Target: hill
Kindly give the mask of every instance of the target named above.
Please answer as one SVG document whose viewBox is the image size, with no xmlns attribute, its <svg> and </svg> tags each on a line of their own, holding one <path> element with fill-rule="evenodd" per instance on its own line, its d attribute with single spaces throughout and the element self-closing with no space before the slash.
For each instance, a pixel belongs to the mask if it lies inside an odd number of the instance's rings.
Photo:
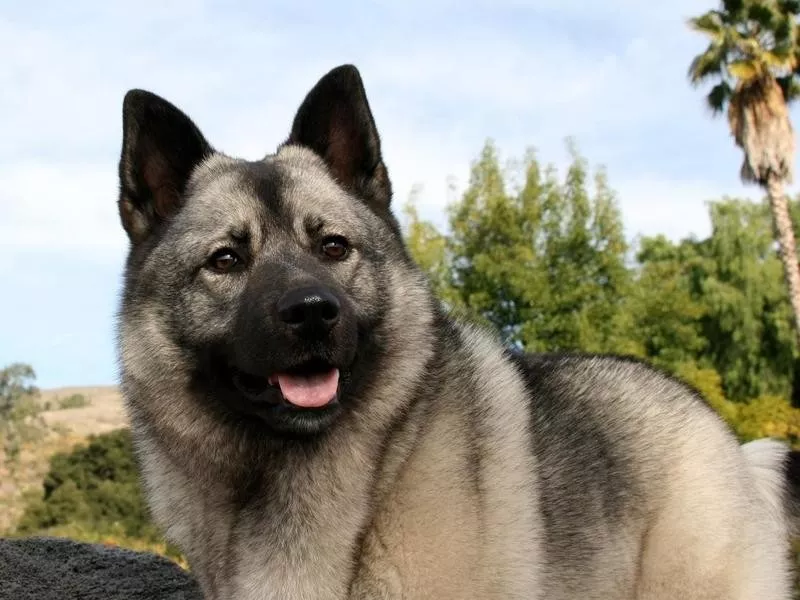
<svg viewBox="0 0 800 600">
<path fill-rule="evenodd" d="M 17 464 L 11 465 L 0 459 L 0 530 L 0 534 L 9 530 L 21 515 L 27 495 L 40 493 L 43 478 L 48 469 L 50 457 L 55 453 L 69 450 L 92 434 L 99 434 L 127 426 L 121 395 L 115 386 L 84 386 L 41 390 L 38 400 L 44 409 L 38 416 L 42 425 L 42 438 L 22 444 Z M 62 407 L 62 403 L 71 404 L 71 408 Z"/>
<path fill-rule="evenodd" d="M 84 437 L 93 434 L 104 433 L 127 425 L 127 418 L 124 412 L 121 394 L 116 386 L 93 386 L 91 387 L 66 387 L 40 391 L 40 400 L 44 406 L 59 407 L 59 401 L 76 396 L 83 396 L 89 402 L 86 406 L 71 408 L 53 408 L 40 414 L 50 428 L 65 427 L 75 434 Z"/>
</svg>

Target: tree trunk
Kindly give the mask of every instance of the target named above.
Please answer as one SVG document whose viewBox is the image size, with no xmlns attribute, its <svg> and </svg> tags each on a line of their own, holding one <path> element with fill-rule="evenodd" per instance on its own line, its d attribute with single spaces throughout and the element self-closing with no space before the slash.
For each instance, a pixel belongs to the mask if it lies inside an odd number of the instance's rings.
<svg viewBox="0 0 800 600">
<path fill-rule="evenodd" d="M 767 189 L 775 232 L 777 238 L 779 255 L 783 265 L 784 274 L 794 319 L 794 325 L 798 351 L 800 351 L 800 265 L 798 261 L 794 232 L 789 209 L 789 202 L 784 192 L 784 182 L 780 177 L 772 175 L 767 182 Z M 793 390 L 793 404 L 799 404 L 800 397 L 800 363 L 795 367 Z"/>
</svg>

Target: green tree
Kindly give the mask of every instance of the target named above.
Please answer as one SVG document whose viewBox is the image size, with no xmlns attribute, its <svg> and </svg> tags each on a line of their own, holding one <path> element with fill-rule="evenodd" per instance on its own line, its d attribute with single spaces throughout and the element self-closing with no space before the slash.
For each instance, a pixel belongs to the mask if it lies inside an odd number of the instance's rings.
<svg viewBox="0 0 800 600">
<path fill-rule="evenodd" d="M 743 401 L 766 395 L 789 397 L 796 346 L 787 294 L 782 281 L 782 264 L 775 252 L 768 205 L 726 198 L 708 205 L 713 232 L 707 239 L 688 238 L 675 244 L 663 237 L 641 239 L 634 261 L 626 261 L 628 254 L 616 200 L 602 168 L 591 177 L 585 160 L 571 144 L 572 161 L 562 179 L 554 167 L 542 167 L 533 152 L 502 169 L 496 148 L 490 140 L 473 165 L 470 182 L 462 197 L 450 206 L 447 234 L 420 220 L 412 205 L 407 212 L 410 221 L 406 230 L 412 254 L 427 271 L 440 298 L 455 312 L 496 328 L 508 343 L 531 351 L 574 350 L 608 352 L 639 356 L 674 373 L 718 372 L 722 391 L 730 400 Z"/>
<path fill-rule="evenodd" d="M 774 252 L 768 207 L 762 204 L 733 199 L 726 199 L 709 204 L 712 232 L 705 240 L 687 239 L 675 244 L 663 238 L 644 238 L 638 255 L 639 271 L 632 307 L 638 321 L 633 333 L 644 347 L 644 354 L 654 362 L 673 370 L 679 370 L 688 362 L 702 368 L 712 368 L 720 374 L 725 395 L 733 400 L 741 401 L 767 394 L 775 394 L 788 398 L 791 390 L 795 343 L 791 321 L 791 309 L 782 280 L 782 265 Z"/>
<path fill-rule="evenodd" d="M 420 222 L 412 209 L 407 232 L 411 251 L 430 276 L 439 295 L 450 308 L 497 329 L 508 343 L 531 350 L 576 349 L 605 351 L 629 349 L 627 330 L 630 325 L 624 302 L 631 283 L 631 272 L 625 267 L 626 245 L 616 200 L 607 183 L 604 170 L 598 170 L 593 179 L 594 194 L 590 192 L 588 166 L 572 142 L 569 147 L 573 160 L 562 183 L 552 165 L 543 170 L 532 151 L 521 160 L 502 169 L 494 143 L 488 140 L 472 168 L 469 185 L 461 199 L 449 207 L 449 231 L 446 236 L 427 223 Z"/>
<path fill-rule="evenodd" d="M 709 340 L 708 355 L 712 363 L 723 376 L 726 395 L 735 401 L 775 393 L 788 399 L 791 392 L 795 347 L 790 307 L 785 287 L 781 285 L 782 266 L 774 251 L 768 211 L 764 205 L 740 200 L 728 200 L 711 204 L 712 234 L 703 247 L 707 259 L 704 270 L 698 270 L 696 277 L 707 312 L 704 321 L 704 336 Z"/>
<path fill-rule="evenodd" d="M 39 408 L 35 400 L 38 390 L 33 384 L 36 376 L 32 366 L 22 363 L 13 363 L 0 370 L 0 440 L 2 441 L 3 459 L 12 471 L 12 475 L 16 474 L 17 459 L 24 441 L 38 439 L 41 435 L 41 430 L 37 423 L 29 422 L 39 413 Z"/>
<path fill-rule="evenodd" d="M 636 282 L 632 289 L 628 304 L 634 325 L 630 330 L 632 341 L 637 349 L 635 353 L 645 357 L 653 363 L 672 372 L 677 372 L 687 364 L 694 364 L 707 348 L 708 342 L 702 332 L 702 319 L 706 313 L 706 308 L 699 297 L 693 293 L 692 274 L 701 258 L 694 242 L 690 239 L 676 245 L 663 236 L 640 239 L 637 255 Z"/>
<path fill-rule="evenodd" d="M 21 402 L 27 398 L 36 394 L 38 389 L 32 384 L 36 377 L 34 370 L 30 365 L 22 363 L 13 363 L 0 370 L 0 421 L 5 421 L 10 419 L 14 410 L 18 408 Z"/>
<path fill-rule="evenodd" d="M 800 268 L 798 264 L 795 237 L 784 187 L 792 178 L 795 153 L 795 139 L 787 105 L 800 97 L 800 86 L 796 80 L 800 54 L 800 31 L 796 23 L 796 16 L 800 11 L 800 3 L 796 0 L 722 0 L 720 8 L 689 20 L 690 27 L 709 38 L 709 45 L 703 53 L 694 58 L 688 72 L 691 82 L 696 85 L 711 80 L 718 81 L 707 95 L 707 101 L 714 114 L 720 114 L 727 106 L 729 127 L 736 143 L 745 153 L 740 175 L 744 181 L 758 184 L 767 191 L 786 284 L 789 294 L 796 337 L 800 340 Z"/>
</svg>

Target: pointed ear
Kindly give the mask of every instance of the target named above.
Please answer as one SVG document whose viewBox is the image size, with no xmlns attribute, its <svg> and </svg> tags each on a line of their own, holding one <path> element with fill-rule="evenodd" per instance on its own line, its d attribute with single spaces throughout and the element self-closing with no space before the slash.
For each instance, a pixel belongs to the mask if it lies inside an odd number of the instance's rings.
<svg viewBox="0 0 800 600">
<path fill-rule="evenodd" d="M 308 147 L 324 159 L 330 171 L 340 184 L 364 201 L 380 214 L 388 213 L 392 192 L 387 170 L 382 160 L 379 135 L 370 109 L 361 77 L 358 70 L 353 65 L 342 65 L 327 73 L 308 94 L 296 114 L 287 144 L 296 144 Z"/>
<path fill-rule="evenodd" d="M 187 116 L 172 104 L 152 93 L 141 90 L 130 90 L 125 96 L 123 103 L 123 140 L 119 169 L 120 191 L 118 203 L 122 224 L 132 242 L 136 243 L 147 237 L 156 225 L 173 215 L 181 205 L 186 186 L 194 168 L 214 151 L 199 130 Z"/>
</svg>

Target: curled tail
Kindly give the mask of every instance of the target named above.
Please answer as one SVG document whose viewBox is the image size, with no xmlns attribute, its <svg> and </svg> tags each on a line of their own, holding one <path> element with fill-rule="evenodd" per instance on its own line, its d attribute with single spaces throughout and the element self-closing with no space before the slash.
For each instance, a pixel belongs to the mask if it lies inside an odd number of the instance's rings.
<svg viewBox="0 0 800 600">
<path fill-rule="evenodd" d="M 800 452 L 792 450 L 785 444 L 771 439 L 759 439 L 745 444 L 741 446 L 751 473 L 754 479 L 757 492 L 764 502 L 766 509 L 776 521 L 783 524 L 789 535 L 793 536 L 800 535 Z"/>
</svg>

